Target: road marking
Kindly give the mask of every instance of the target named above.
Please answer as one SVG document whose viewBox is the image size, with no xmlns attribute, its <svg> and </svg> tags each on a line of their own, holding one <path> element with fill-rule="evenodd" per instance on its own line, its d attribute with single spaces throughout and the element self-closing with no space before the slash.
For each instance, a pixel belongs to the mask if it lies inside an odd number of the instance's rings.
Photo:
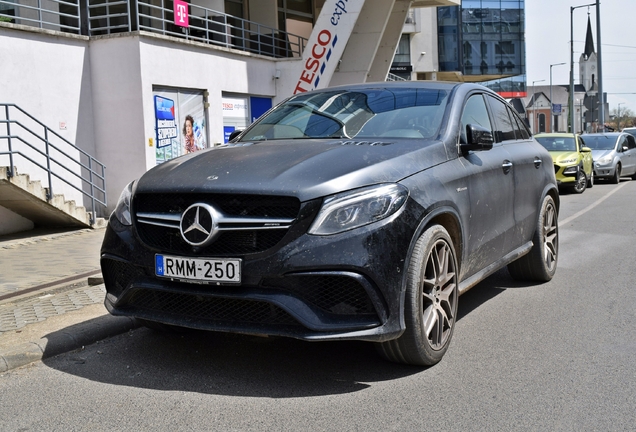
<svg viewBox="0 0 636 432">
<path fill-rule="evenodd" d="M 584 209 L 578 212 L 562 221 L 559 221 L 559 224 L 562 225 L 568 224 L 568 223 L 589 211 L 597 206 L 607 199 L 612 195 L 617 192 L 623 187 L 630 182 L 626 182 L 621 184 L 609 193 Z"/>
</svg>

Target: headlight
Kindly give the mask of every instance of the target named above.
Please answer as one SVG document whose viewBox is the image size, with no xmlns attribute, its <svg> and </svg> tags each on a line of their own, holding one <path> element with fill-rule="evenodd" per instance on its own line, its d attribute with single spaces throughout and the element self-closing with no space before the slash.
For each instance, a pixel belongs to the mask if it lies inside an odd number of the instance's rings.
<svg viewBox="0 0 636 432">
<path fill-rule="evenodd" d="M 384 219 L 398 212 L 404 205 L 408 197 L 408 190 L 403 186 L 396 184 L 385 184 L 351 191 L 335 195 L 326 199 L 316 219 L 309 230 L 309 234 L 318 235 L 331 235 L 356 228 Z"/>
<path fill-rule="evenodd" d="M 576 174 L 578 171 L 578 166 L 573 166 L 566 168 L 563 172 L 563 174 L 567 175 L 568 174 Z"/>
<path fill-rule="evenodd" d="M 611 162 L 613 158 L 611 156 L 607 156 L 598 160 L 597 162 L 602 165 L 611 163 Z"/>
<path fill-rule="evenodd" d="M 132 219 L 130 211 L 130 202 L 132 193 L 132 189 L 133 181 L 124 188 L 120 196 L 116 207 L 113 213 L 118 220 L 124 225 L 128 226 L 132 225 Z"/>
</svg>

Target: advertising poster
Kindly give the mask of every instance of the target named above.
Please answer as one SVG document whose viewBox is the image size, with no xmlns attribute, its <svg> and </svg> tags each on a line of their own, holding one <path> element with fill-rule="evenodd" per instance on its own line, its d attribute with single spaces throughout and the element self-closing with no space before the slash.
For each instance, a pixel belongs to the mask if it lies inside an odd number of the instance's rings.
<svg viewBox="0 0 636 432">
<path fill-rule="evenodd" d="M 156 124 L 156 163 L 159 164 L 176 157 L 201 150 L 208 147 L 203 91 L 183 89 L 155 88 L 153 92 Z"/>
</svg>

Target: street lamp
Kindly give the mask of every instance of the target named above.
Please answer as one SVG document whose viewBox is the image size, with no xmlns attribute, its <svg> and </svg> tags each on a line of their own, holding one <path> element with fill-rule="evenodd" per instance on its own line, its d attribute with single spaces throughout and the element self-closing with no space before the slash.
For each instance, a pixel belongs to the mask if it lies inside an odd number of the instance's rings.
<svg viewBox="0 0 636 432">
<path fill-rule="evenodd" d="M 551 116 L 550 121 L 550 132 L 554 132 L 553 117 L 554 117 L 553 108 L 554 105 L 552 99 L 552 67 L 555 66 L 563 65 L 567 64 L 564 61 L 563 63 L 553 64 L 550 65 L 550 112 Z"/>
<path fill-rule="evenodd" d="M 536 110 L 535 105 L 536 101 L 535 96 L 535 83 L 538 82 L 543 82 L 546 80 L 540 80 L 536 81 L 533 81 L 532 84 L 532 118 L 533 118 L 532 122 L 532 126 L 531 126 L 533 135 L 534 134 L 536 134 Z"/>
<path fill-rule="evenodd" d="M 620 131 L 620 123 L 621 119 L 620 112 L 620 105 L 626 104 L 624 103 L 618 103 L 617 116 L 617 131 L 621 132 Z"/>
<path fill-rule="evenodd" d="M 574 73 L 573 34 L 573 11 L 578 8 L 594 6 L 596 3 L 589 4 L 573 7 L 570 8 L 571 34 L 570 42 L 571 48 L 570 57 L 571 57 L 570 80 L 569 110 L 570 114 L 570 120 L 572 132 L 574 132 L 574 111 L 573 107 L 574 101 Z"/>
</svg>

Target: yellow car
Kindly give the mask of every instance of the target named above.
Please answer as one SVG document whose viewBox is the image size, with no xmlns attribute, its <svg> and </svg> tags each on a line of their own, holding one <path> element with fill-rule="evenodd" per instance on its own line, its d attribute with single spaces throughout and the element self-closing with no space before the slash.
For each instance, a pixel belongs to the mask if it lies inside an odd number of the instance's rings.
<svg viewBox="0 0 636 432">
<path fill-rule="evenodd" d="M 552 157 L 557 181 L 560 188 L 569 188 L 576 193 L 581 193 L 588 187 L 593 187 L 594 180 L 592 150 L 586 146 L 580 135 L 568 133 L 542 133 L 533 136 L 543 147 L 547 149 Z"/>
</svg>

